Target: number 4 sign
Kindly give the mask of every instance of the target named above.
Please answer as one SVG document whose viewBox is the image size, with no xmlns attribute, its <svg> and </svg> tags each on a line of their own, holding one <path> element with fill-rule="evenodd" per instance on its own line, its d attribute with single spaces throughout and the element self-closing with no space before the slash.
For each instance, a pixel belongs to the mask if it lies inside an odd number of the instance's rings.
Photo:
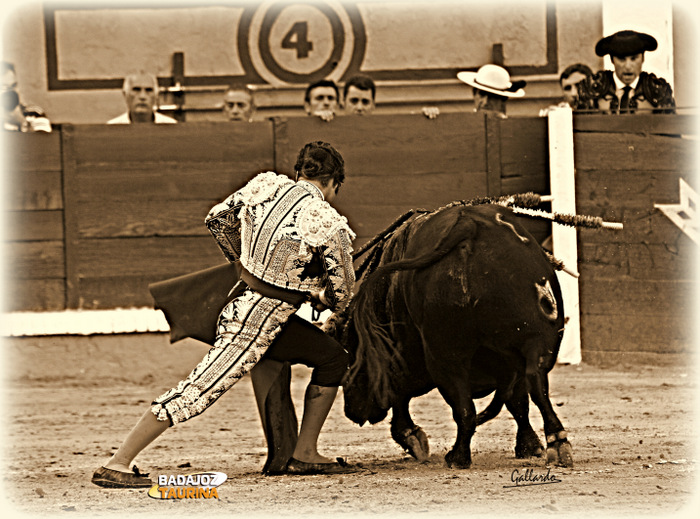
<svg viewBox="0 0 700 519">
<path fill-rule="evenodd" d="M 248 30 L 248 49 L 250 61 L 258 74 L 271 85 L 280 86 L 291 84 L 309 83 L 324 78 L 339 82 L 343 75 L 351 66 L 355 67 L 363 58 L 365 43 L 364 24 L 355 6 L 348 5 L 347 10 L 338 2 L 330 0 L 312 3 L 283 1 L 270 1 L 262 3 L 252 16 Z"/>
<path fill-rule="evenodd" d="M 302 21 L 294 24 L 282 41 L 282 49 L 296 49 L 296 56 L 297 60 L 309 57 L 309 51 L 313 50 L 313 43 L 308 40 L 308 21 Z"/>
</svg>

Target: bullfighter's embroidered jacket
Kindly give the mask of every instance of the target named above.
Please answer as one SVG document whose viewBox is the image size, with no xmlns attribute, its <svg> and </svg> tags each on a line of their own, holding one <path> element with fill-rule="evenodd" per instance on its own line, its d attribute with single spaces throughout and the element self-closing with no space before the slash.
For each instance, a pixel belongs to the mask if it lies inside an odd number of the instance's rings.
<svg viewBox="0 0 700 519">
<path fill-rule="evenodd" d="M 355 280 L 352 258 L 352 241 L 355 237 L 346 219 L 324 200 L 321 191 L 313 185 L 303 180 L 295 182 L 286 176 L 269 171 L 258 175 L 242 188 L 211 209 L 205 222 L 227 259 L 232 262 L 239 261 L 244 268 L 258 279 L 281 288 L 305 292 L 325 290 L 327 300 L 331 302 L 334 312 L 343 309 L 349 301 Z"/>
<path fill-rule="evenodd" d="M 666 80 L 650 73 L 641 72 L 629 106 L 632 112 L 638 109 L 646 109 L 658 113 L 675 113 L 675 102 L 672 89 Z M 613 71 L 607 70 L 601 70 L 588 79 L 579 83 L 579 97 L 576 109 L 583 110 L 600 110 L 606 112 L 616 112 L 619 107 L 619 101 L 617 97 Z"/>
</svg>

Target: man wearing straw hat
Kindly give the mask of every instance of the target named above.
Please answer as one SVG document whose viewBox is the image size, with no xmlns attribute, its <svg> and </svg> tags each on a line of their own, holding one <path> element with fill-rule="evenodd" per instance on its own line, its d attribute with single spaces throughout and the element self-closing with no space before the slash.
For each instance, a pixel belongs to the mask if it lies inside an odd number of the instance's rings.
<svg viewBox="0 0 700 519">
<path fill-rule="evenodd" d="M 457 74 L 458 79 L 473 87 L 475 111 L 484 111 L 493 113 L 506 119 L 506 103 L 509 98 L 520 97 L 526 95 L 523 87 L 527 84 L 523 80 L 512 82 L 508 71 L 503 67 L 493 64 L 487 64 L 479 68 L 477 72 L 462 71 Z"/>
<path fill-rule="evenodd" d="M 595 51 L 598 56 L 610 55 L 614 70 L 601 70 L 583 85 L 580 94 L 582 98 L 591 100 L 596 108 L 607 113 L 630 114 L 643 112 L 664 113 L 675 113 L 675 104 L 672 89 L 666 80 L 649 73 L 642 71 L 645 53 L 656 50 L 659 44 L 653 36 L 631 30 L 623 30 L 603 38 L 596 44 Z"/>
</svg>

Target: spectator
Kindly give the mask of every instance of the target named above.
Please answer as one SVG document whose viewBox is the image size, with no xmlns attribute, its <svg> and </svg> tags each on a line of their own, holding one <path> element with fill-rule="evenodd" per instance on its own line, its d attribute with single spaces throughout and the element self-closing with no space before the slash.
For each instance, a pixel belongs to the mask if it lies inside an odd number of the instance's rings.
<svg viewBox="0 0 700 519">
<path fill-rule="evenodd" d="M 108 121 L 107 124 L 155 123 L 156 124 L 173 124 L 178 122 L 174 119 L 157 112 L 157 105 L 159 89 L 157 79 L 154 75 L 142 73 L 129 75 L 125 79 L 123 85 L 123 92 L 128 111 L 119 116 Z"/>
<path fill-rule="evenodd" d="M 228 121 L 244 121 L 248 122 L 252 121 L 253 114 L 255 109 L 252 90 L 247 86 L 243 86 L 231 85 L 224 94 L 223 103 L 223 111 Z"/>
<path fill-rule="evenodd" d="M 305 112 L 309 115 L 318 117 L 324 121 L 330 121 L 334 118 L 339 106 L 339 91 L 337 85 L 331 80 L 320 80 L 310 84 L 306 89 L 304 101 Z"/>
<path fill-rule="evenodd" d="M 581 82 L 588 81 L 593 74 L 592 70 L 586 64 L 577 63 L 567 67 L 560 75 L 559 82 L 563 99 L 556 105 L 552 105 L 541 110 L 539 114 L 541 117 L 547 116 L 548 112 L 555 108 L 569 106 L 575 110 L 584 110 L 590 107 L 579 97 L 579 86 Z"/>
<path fill-rule="evenodd" d="M 376 86 L 373 80 L 369 76 L 358 74 L 348 79 L 343 88 L 343 107 L 346 115 L 368 115 L 374 112 L 376 105 Z M 438 107 L 422 107 L 422 114 L 429 118 L 434 119 L 439 115 L 439 111 Z"/>
<path fill-rule="evenodd" d="M 642 71 L 645 52 L 657 50 L 658 44 L 656 39 L 650 35 L 630 30 L 624 30 L 603 38 L 597 42 L 595 49 L 596 55 L 603 57 L 609 54 L 615 71 L 602 70 L 593 75 L 589 82 L 584 82 L 579 96 L 586 102 L 591 103 L 593 107 L 608 113 L 634 113 L 639 110 L 651 110 L 655 113 L 675 113 L 675 102 L 671 87 L 665 79 Z"/>
<path fill-rule="evenodd" d="M 370 77 L 363 75 L 357 75 L 348 79 L 343 88 L 343 96 L 344 102 L 343 107 L 346 114 L 351 115 L 368 115 L 372 113 L 376 107 L 375 103 L 376 89 L 375 83 Z"/>
<path fill-rule="evenodd" d="M 3 122 L 4 129 L 8 131 L 31 132 L 43 132 L 50 133 L 52 130 L 51 124 L 42 109 L 36 106 L 26 106 L 21 103 L 19 95 L 17 91 L 17 78 L 14 64 L 4 61 L 0 63 L 0 72 L 2 75 L 2 99 L 4 113 Z"/>
<path fill-rule="evenodd" d="M 525 93 L 523 89 L 527 82 L 521 81 L 511 82 L 510 76 L 507 70 L 499 65 L 487 64 L 479 68 L 477 72 L 462 71 L 457 74 L 458 79 L 473 87 L 475 111 L 483 111 L 493 113 L 502 118 L 506 118 L 506 103 L 509 98 L 522 97 Z"/>
</svg>

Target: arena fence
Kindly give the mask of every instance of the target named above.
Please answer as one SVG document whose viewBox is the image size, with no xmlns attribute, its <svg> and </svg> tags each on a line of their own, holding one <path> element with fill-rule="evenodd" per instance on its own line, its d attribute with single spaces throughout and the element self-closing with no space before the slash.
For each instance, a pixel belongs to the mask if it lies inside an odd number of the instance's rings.
<svg viewBox="0 0 700 519">
<path fill-rule="evenodd" d="M 209 209 L 259 171 L 273 170 L 291 175 L 297 151 L 310 140 L 325 140 L 339 149 L 346 160 L 347 180 L 336 205 L 357 232 L 358 247 L 408 209 L 435 209 L 451 201 L 529 191 L 549 193 L 549 168 L 546 118 L 521 117 L 501 119 L 473 113 L 447 113 L 431 121 L 419 115 L 375 115 L 366 118 L 342 117 L 328 123 L 305 117 L 270 120 L 246 124 L 204 123 L 152 126 L 63 125 L 51 134 L 6 134 L 4 312 L 51 312 L 149 307 L 152 303 L 147 284 L 224 262 L 223 257 L 202 223 Z M 669 115 L 623 117 L 575 116 L 576 191 L 578 212 L 624 223 L 624 231 L 579 230 L 579 257 L 583 357 L 603 353 L 681 353 L 692 349 L 691 306 L 698 285 L 692 266 L 697 244 L 653 204 L 679 204 L 679 178 L 696 188 L 694 154 L 696 130 L 690 117 Z M 526 220 L 528 227 L 542 241 L 549 235 L 548 223 Z"/>
</svg>

